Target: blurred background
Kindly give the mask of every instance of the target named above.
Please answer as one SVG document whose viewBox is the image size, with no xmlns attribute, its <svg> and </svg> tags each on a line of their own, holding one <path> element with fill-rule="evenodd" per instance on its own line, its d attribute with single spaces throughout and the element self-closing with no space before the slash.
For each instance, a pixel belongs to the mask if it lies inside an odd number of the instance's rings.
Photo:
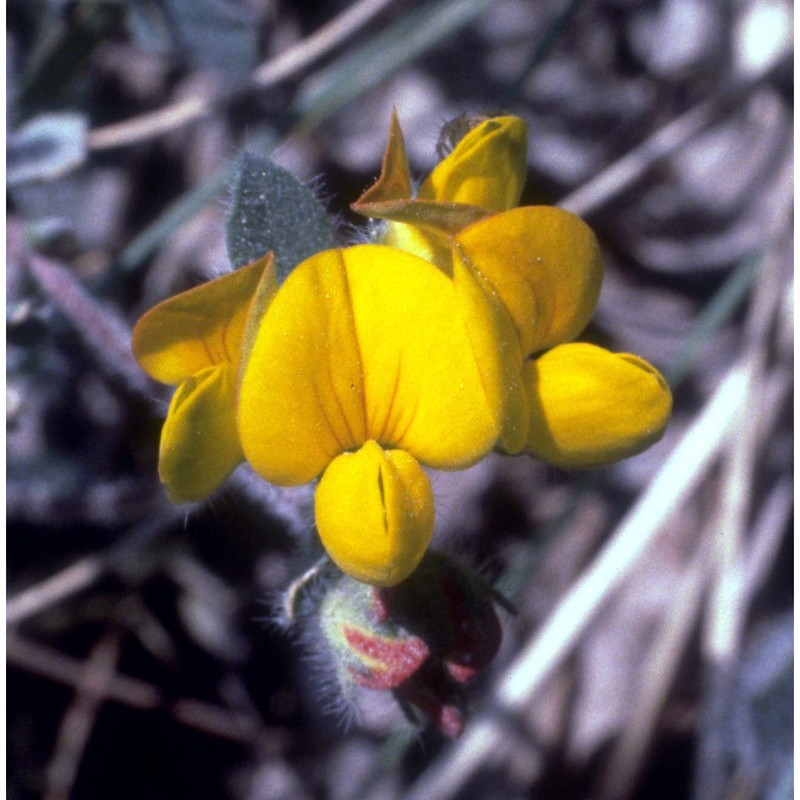
<svg viewBox="0 0 800 800">
<path fill-rule="evenodd" d="M 782 800 L 792 795 L 792 154 L 792 5 L 786 0 L 371 0 L 294 3 L 281 0 L 10 0 L 7 4 L 7 758 L 9 798 L 228 798 L 250 800 L 441 798 L 668 798 Z M 215 497 L 193 509 L 170 507 L 156 476 L 158 437 L 169 394 L 141 374 L 129 353 L 130 327 L 152 304 L 227 269 L 224 228 L 236 158 L 245 149 L 273 158 L 315 189 L 334 217 L 343 244 L 363 236 L 363 223 L 348 207 L 377 176 L 392 109 L 397 109 L 417 179 L 433 167 L 441 126 L 460 113 L 518 113 L 530 126 L 529 180 L 523 202 L 559 204 L 583 216 L 597 233 L 605 254 L 606 276 L 598 312 L 585 337 L 648 359 L 668 375 L 676 399 L 673 421 L 658 446 L 611 469 L 566 473 L 525 458 L 491 458 L 465 473 L 437 475 L 437 546 L 477 569 L 515 602 L 518 615 L 503 613 L 504 641 L 496 661 L 469 693 L 470 721 L 455 743 L 408 723 L 389 699 L 365 690 L 358 715 L 342 709 L 314 632 L 313 613 L 289 631 L 276 623 L 275 602 L 307 562 L 311 510 L 309 490 L 271 491 L 239 470 Z"/>
</svg>

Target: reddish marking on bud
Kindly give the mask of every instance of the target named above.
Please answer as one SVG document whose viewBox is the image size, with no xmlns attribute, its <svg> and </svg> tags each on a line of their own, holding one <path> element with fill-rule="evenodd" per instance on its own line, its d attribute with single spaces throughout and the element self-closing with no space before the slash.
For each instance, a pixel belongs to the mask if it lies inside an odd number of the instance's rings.
<svg viewBox="0 0 800 800">
<path fill-rule="evenodd" d="M 421 683 L 416 677 L 398 690 L 398 694 L 402 695 L 407 701 L 417 708 L 446 736 L 450 738 L 457 738 L 462 733 L 464 725 L 464 715 L 458 706 L 448 701 L 443 695 L 452 695 L 440 681 L 435 674 L 429 674 L 427 682 L 424 677 Z"/>
<path fill-rule="evenodd" d="M 384 594 L 377 587 L 373 587 L 371 596 L 372 608 L 377 623 L 383 623 L 389 616 L 389 610 L 385 601 Z"/>
<path fill-rule="evenodd" d="M 343 626 L 343 632 L 348 645 L 356 652 L 377 663 L 365 665 L 367 672 L 358 672 L 350 669 L 356 683 L 367 688 L 380 689 L 390 689 L 395 688 L 404 682 L 422 665 L 429 655 L 429 649 L 423 641 L 416 637 L 394 640 L 357 630 L 348 626 Z"/>
<path fill-rule="evenodd" d="M 443 660 L 444 665 L 451 677 L 459 683 L 464 684 L 468 682 L 477 674 L 478 670 L 476 667 L 449 660 Z"/>
</svg>

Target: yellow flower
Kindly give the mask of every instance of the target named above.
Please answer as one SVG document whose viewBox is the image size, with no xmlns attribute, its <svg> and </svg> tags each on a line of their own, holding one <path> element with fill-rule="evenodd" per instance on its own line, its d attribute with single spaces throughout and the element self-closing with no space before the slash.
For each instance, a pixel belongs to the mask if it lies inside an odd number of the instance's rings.
<svg viewBox="0 0 800 800">
<path fill-rule="evenodd" d="M 524 121 L 512 116 L 489 119 L 474 127 L 436 167 L 413 198 L 402 134 L 394 116 L 380 179 L 352 207 L 361 214 L 388 220 L 384 241 L 431 261 L 452 278 L 469 326 L 472 345 L 476 350 L 504 349 L 506 358 L 480 365 L 488 393 L 498 398 L 503 411 L 499 444 L 507 453 L 526 451 L 562 467 L 586 467 L 609 463 L 642 451 L 662 435 L 671 411 L 671 395 L 665 380 L 650 364 L 634 356 L 570 342 L 584 330 L 596 307 L 602 280 L 602 262 L 599 246 L 591 229 L 577 217 L 556 207 L 517 207 L 525 179 L 527 129 Z M 480 343 L 488 335 L 494 343 Z"/>
<path fill-rule="evenodd" d="M 235 423 L 235 405 L 238 367 L 248 339 L 248 327 L 256 321 L 276 289 L 272 257 L 269 253 L 255 262 L 162 302 L 144 315 L 133 330 L 133 352 L 142 369 L 159 382 L 177 386 L 162 430 L 159 457 L 159 476 L 171 501 L 177 503 L 201 500 L 215 490 L 243 458 Z"/>
<path fill-rule="evenodd" d="M 215 489 L 244 457 L 265 480 L 287 487 L 319 479 L 315 501 L 316 525 L 325 548 L 341 569 L 361 581 L 390 587 L 409 576 L 424 556 L 434 528 L 433 494 L 423 466 L 448 470 L 467 468 L 496 447 L 508 453 L 526 452 L 563 467 L 599 466 L 641 451 L 662 436 L 672 406 L 669 389 L 659 372 L 638 357 L 573 342 L 592 318 L 603 278 L 600 250 L 592 230 L 574 215 L 553 207 L 517 207 L 525 180 L 526 126 L 516 116 L 485 120 L 467 133 L 413 195 L 402 133 L 394 117 L 380 179 L 354 206 L 361 214 L 386 220 L 386 243 L 320 252 L 295 267 L 278 290 L 271 256 L 160 304 L 143 317 L 134 331 L 134 353 L 145 371 L 158 380 L 177 386 L 162 433 L 159 474 L 173 502 L 197 501 Z"/>
<path fill-rule="evenodd" d="M 527 127 L 523 120 L 514 116 L 504 116 L 483 120 L 464 135 L 449 155 L 439 163 L 421 185 L 417 194 L 417 199 L 471 205 L 497 212 L 512 208 L 518 204 L 524 187 L 527 157 Z"/>
<path fill-rule="evenodd" d="M 433 531 L 433 502 L 429 481 L 419 464 L 441 469 L 459 469 L 472 465 L 492 449 L 498 437 L 501 414 L 495 389 L 486 390 L 478 364 L 481 357 L 499 362 L 503 354 L 474 351 L 454 283 L 433 265 L 411 254 L 380 245 L 363 245 L 318 253 L 293 269 L 261 319 L 241 378 L 238 421 L 245 458 L 264 479 L 280 485 L 302 484 L 322 475 L 316 499 L 317 528 L 329 554 L 344 571 L 361 580 L 380 585 L 393 585 L 409 575 L 423 556 Z"/>
</svg>

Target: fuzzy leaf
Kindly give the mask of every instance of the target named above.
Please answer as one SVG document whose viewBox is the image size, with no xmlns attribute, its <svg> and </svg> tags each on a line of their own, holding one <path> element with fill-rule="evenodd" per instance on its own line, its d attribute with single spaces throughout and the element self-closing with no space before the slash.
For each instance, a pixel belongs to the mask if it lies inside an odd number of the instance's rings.
<svg viewBox="0 0 800 800">
<path fill-rule="evenodd" d="M 290 173 L 270 160 L 245 152 L 241 159 L 232 194 L 232 203 L 226 227 L 227 249 L 232 265 L 238 267 L 258 259 L 269 250 L 274 251 L 278 281 L 282 282 L 294 266 L 317 252 L 335 247 L 334 232 L 324 208 L 312 191 Z"/>
</svg>

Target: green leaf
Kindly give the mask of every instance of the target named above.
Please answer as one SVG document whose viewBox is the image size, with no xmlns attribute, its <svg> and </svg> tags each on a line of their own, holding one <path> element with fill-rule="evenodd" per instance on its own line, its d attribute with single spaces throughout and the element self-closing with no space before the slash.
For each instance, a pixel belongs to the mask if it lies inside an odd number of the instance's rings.
<svg viewBox="0 0 800 800">
<path fill-rule="evenodd" d="M 241 158 L 232 193 L 232 202 L 226 228 L 227 249 L 232 266 L 239 267 L 256 260 L 269 250 L 274 251 L 278 281 L 284 280 L 294 266 L 316 253 L 336 246 L 335 235 L 324 208 L 313 192 L 290 173 L 270 160 L 245 152 Z"/>
<path fill-rule="evenodd" d="M 7 144 L 7 185 L 13 186 L 34 181 L 52 180 L 68 173 L 83 163 L 87 152 L 87 122 L 82 114 L 65 112 L 59 113 L 43 114 L 35 118 L 9 136 Z"/>
</svg>

